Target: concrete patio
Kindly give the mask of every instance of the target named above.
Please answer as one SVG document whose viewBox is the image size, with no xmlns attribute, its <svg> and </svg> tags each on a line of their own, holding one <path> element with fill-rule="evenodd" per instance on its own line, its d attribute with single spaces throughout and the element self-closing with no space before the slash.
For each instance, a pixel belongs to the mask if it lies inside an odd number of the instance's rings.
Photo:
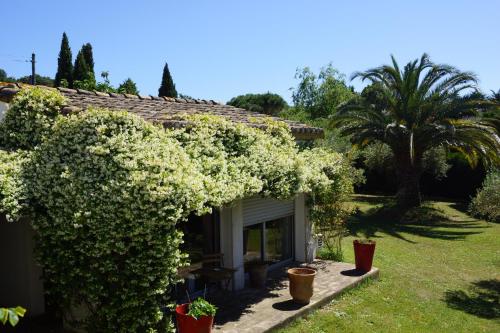
<svg viewBox="0 0 500 333">
<path fill-rule="evenodd" d="M 294 319 L 304 315 L 328 303 L 344 291 L 355 286 L 364 280 L 377 277 L 379 273 L 378 269 L 374 268 L 366 274 L 360 274 L 354 268 L 353 264 L 316 260 L 313 264 L 307 265 L 318 270 L 315 280 L 313 297 L 308 305 L 298 305 L 292 302 L 288 289 L 288 280 L 285 273 L 288 267 L 281 269 L 269 277 L 266 289 L 259 289 L 247 288 L 235 293 L 218 293 L 210 297 L 210 301 L 216 304 L 219 309 L 215 319 L 215 332 L 234 333 L 255 333 L 266 332 L 285 325 Z"/>
</svg>

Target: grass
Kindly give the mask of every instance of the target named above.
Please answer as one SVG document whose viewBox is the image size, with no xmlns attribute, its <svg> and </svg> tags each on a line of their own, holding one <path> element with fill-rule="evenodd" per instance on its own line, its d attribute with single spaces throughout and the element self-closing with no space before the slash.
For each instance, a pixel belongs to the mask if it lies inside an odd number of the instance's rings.
<svg viewBox="0 0 500 333">
<path fill-rule="evenodd" d="M 380 279 L 366 283 L 344 294 L 327 306 L 279 331 L 284 333 L 305 332 L 309 333 L 332 332 L 500 332 L 500 225 L 471 218 L 460 204 L 449 202 L 429 202 L 416 212 L 402 216 L 390 208 L 391 198 L 376 196 L 356 196 L 353 203 L 359 210 L 348 223 L 350 235 L 343 240 L 345 261 L 353 263 L 352 239 L 357 238 L 370 238 L 377 241 L 374 265 L 380 269 Z"/>
</svg>

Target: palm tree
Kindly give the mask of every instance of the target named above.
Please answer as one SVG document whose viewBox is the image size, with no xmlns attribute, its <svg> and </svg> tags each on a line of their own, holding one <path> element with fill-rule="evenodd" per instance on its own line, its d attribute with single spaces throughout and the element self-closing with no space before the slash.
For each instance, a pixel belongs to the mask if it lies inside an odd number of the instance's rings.
<svg viewBox="0 0 500 333">
<path fill-rule="evenodd" d="M 392 55 L 392 65 L 385 65 L 362 72 L 355 73 L 352 77 L 367 80 L 378 87 L 383 103 L 372 103 L 366 98 L 361 97 L 341 107 L 339 111 L 333 118 L 333 126 L 339 127 L 342 135 L 349 135 L 353 144 L 361 146 L 376 142 L 386 143 L 392 150 L 397 173 L 398 189 L 396 196 L 398 205 L 404 207 L 412 207 L 421 205 L 419 181 L 423 171 L 422 160 L 424 153 L 431 148 L 442 147 L 454 149 L 464 154 L 471 165 L 475 166 L 480 158 L 489 163 L 499 164 L 500 139 L 495 129 L 490 123 L 480 120 L 478 110 L 483 109 L 488 102 L 483 100 L 467 100 L 460 97 L 465 91 L 476 90 L 477 80 L 475 74 L 468 72 L 462 72 L 451 66 L 432 63 L 426 53 L 421 58 L 408 63 L 402 71 Z"/>
</svg>

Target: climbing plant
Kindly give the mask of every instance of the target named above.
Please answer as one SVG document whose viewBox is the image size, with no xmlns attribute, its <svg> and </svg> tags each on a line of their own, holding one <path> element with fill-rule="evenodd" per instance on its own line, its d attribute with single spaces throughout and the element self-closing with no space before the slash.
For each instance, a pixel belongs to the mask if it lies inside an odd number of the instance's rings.
<svg viewBox="0 0 500 333">
<path fill-rule="evenodd" d="M 177 269 L 185 263 L 186 257 L 178 249 L 183 235 L 176 228 L 177 223 L 186 219 L 190 213 L 202 214 L 243 197 L 258 195 L 286 199 L 302 192 L 313 193 L 313 198 L 340 198 L 352 188 L 342 155 L 319 149 L 300 151 L 286 125 L 273 121 L 255 121 L 255 126 L 235 124 L 221 117 L 209 116 L 180 116 L 188 125 L 180 129 L 163 129 L 126 112 L 93 109 L 73 115 L 53 117 L 37 142 L 16 147 L 36 147 L 28 152 L 0 152 L 0 158 L 8 162 L 0 171 L 0 210 L 14 217 L 28 214 L 38 235 L 37 256 L 42 265 L 50 293 L 63 309 L 85 308 L 88 316 L 68 318 L 91 332 L 163 332 L 172 330 L 171 323 L 164 314 L 171 301 L 168 296 L 177 279 Z M 11 108 L 25 109 L 31 105 L 23 99 L 31 93 L 24 93 L 12 103 Z M 27 134 L 27 127 L 18 126 L 20 137 Z M 24 120 L 13 117 L 10 124 L 21 124 Z M 41 106 L 48 102 L 41 98 Z"/>
</svg>

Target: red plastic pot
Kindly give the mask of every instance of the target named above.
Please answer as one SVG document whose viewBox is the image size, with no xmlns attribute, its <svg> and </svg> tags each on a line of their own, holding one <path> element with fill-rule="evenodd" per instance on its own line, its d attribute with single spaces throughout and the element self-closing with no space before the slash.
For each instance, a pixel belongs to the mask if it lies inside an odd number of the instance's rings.
<svg viewBox="0 0 500 333">
<path fill-rule="evenodd" d="M 363 272 L 368 272 L 371 270 L 372 266 L 376 242 L 374 241 L 367 241 L 363 242 L 358 240 L 354 240 L 353 243 L 355 256 L 355 260 L 356 270 Z"/>
<path fill-rule="evenodd" d="M 185 303 L 176 306 L 176 319 L 178 331 L 180 333 L 211 333 L 213 324 L 214 316 L 202 316 L 197 319 L 187 314 L 189 311 L 189 303 Z"/>
</svg>

